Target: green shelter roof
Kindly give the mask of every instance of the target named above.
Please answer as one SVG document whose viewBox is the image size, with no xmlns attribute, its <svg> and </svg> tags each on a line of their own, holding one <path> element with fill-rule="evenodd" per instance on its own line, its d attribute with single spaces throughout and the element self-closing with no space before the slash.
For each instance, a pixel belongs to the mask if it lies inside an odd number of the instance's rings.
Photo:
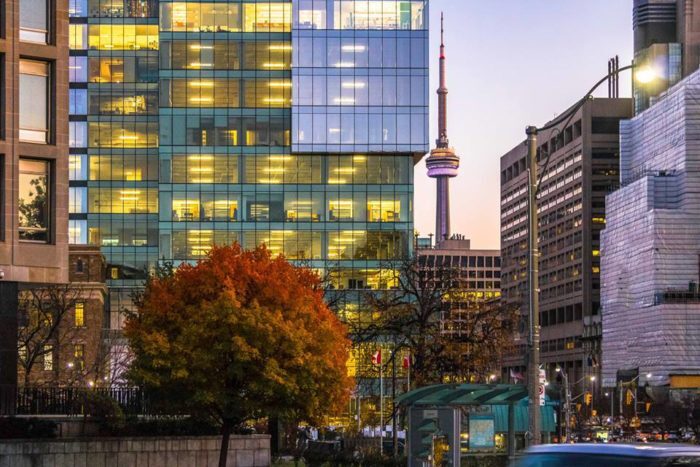
<svg viewBox="0 0 700 467">
<path fill-rule="evenodd" d="M 482 384 L 443 384 L 419 388 L 399 396 L 396 401 L 398 405 L 407 406 L 456 407 L 463 406 L 488 406 L 489 413 L 494 416 L 496 432 L 508 432 L 508 405 L 513 405 L 515 418 L 514 423 L 516 433 L 522 433 L 528 430 L 528 410 L 527 406 L 528 396 L 527 386 L 521 385 Z M 554 432 L 556 428 L 554 408 L 555 403 L 550 402 L 548 397 L 546 405 L 540 408 L 541 414 L 542 432 Z"/>
<path fill-rule="evenodd" d="M 461 406 L 496 405 L 507 405 L 519 402 L 527 398 L 527 387 L 523 385 L 483 384 L 441 384 L 416 389 L 397 397 L 397 404 L 407 406 L 419 405 L 436 406 L 444 405 Z"/>
</svg>

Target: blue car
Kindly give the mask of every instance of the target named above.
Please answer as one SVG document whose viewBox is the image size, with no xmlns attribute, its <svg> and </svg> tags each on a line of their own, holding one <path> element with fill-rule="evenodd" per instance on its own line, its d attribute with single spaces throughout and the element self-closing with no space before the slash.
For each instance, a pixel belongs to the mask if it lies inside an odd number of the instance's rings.
<svg viewBox="0 0 700 467">
<path fill-rule="evenodd" d="M 537 446 L 527 450 L 524 455 L 515 462 L 514 467 L 682 467 L 700 467 L 700 447 L 689 445 L 667 444 L 562 444 Z"/>
</svg>

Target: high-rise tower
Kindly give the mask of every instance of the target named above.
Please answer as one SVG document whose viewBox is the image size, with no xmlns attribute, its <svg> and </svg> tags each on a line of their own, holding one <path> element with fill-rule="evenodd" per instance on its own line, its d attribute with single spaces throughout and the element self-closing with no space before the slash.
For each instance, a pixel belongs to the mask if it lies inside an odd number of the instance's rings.
<svg viewBox="0 0 700 467">
<path fill-rule="evenodd" d="M 436 241 L 440 242 L 450 237 L 450 214 L 449 179 L 458 176 L 459 158 L 455 153 L 454 149 L 449 147 L 449 140 L 447 136 L 447 97 L 448 91 L 446 85 L 446 61 L 444 39 L 444 16 L 441 16 L 441 25 L 440 66 L 440 85 L 437 91 L 439 104 L 438 127 L 438 138 L 436 142 L 436 147 L 426 161 L 428 176 L 437 180 L 436 220 Z"/>
</svg>

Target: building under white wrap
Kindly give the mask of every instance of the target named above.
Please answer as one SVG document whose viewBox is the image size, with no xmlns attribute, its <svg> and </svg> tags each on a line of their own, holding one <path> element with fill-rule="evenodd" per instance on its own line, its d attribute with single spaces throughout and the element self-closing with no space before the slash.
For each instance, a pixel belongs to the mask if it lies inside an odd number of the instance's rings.
<svg viewBox="0 0 700 467">
<path fill-rule="evenodd" d="M 606 197 L 607 213 L 606 227 L 601 236 L 601 294 L 603 329 L 602 353 L 603 361 L 603 387 L 613 387 L 619 382 L 629 382 L 638 375 L 641 385 L 682 389 L 700 386 L 700 296 L 698 289 L 700 254 L 700 70 L 673 87 L 653 106 L 633 119 L 621 122 L 620 150 L 621 188 Z M 666 391 L 654 390 L 653 394 L 660 395 Z"/>
</svg>

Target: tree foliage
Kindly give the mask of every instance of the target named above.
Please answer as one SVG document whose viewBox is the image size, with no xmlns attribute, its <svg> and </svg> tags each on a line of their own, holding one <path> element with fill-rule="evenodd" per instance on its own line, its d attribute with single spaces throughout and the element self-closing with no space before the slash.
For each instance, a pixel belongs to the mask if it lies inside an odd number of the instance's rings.
<svg viewBox="0 0 700 467">
<path fill-rule="evenodd" d="M 353 326 L 351 333 L 357 342 L 390 341 L 395 349 L 407 349 L 411 353 L 413 387 L 449 381 L 476 381 L 485 382 L 492 371 L 499 366 L 500 358 L 510 346 L 514 309 L 501 306 L 498 301 L 488 301 L 475 297 L 466 290 L 457 269 L 445 268 L 426 268 L 414 259 L 402 263 L 395 273 L 396 288 L 380 294 L 373 293 L 365 295 L 366 307 L 374 311 L 378 318 L 369 323 L 359 323 Z"/>
<path fill-rule="evenodd" d="M 136 310 L 128 315 L 124 331 L 130 342 L 133 358 L 128 375 L 133 382 L 143 386 L 172 410 L 208 414 L 223 425 L 225 438 L 229 430 L 249 420 L 270 416 L 286 419 L 312 421 L 341 410 L 347 402 L 351 387 L 346 368 L 350 344 L 346 336 L 346 330 L 324 303 L 318 276 L 309 269 L 292 266 L 282 257 L 272 258 L 264 246 L 249 252 L 236 245 L 213 248 L 205 259 L 194 265 L 183 264 L 172 273 L 161 273 L 148 280 L 144 293 L 136 301 Z"/>
</svg>

